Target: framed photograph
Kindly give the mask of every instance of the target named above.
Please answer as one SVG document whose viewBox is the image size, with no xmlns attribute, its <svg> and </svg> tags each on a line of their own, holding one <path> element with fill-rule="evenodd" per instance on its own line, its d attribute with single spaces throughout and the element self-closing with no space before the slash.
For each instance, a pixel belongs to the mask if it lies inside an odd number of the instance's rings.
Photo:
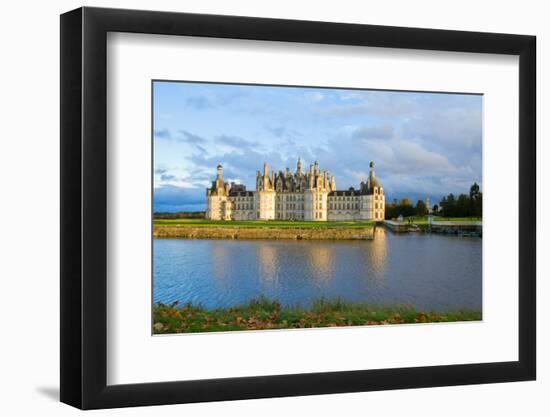
<svg viewBox="0 0 550 417">
<path fill-rule="evenodd" d="M 536 255 L 535 40 L 533 36 L 84 7 L 61 15 L 61 401 L 82 409 L 104 408 L 533 380 L 536 376 Z"/>
</svg>

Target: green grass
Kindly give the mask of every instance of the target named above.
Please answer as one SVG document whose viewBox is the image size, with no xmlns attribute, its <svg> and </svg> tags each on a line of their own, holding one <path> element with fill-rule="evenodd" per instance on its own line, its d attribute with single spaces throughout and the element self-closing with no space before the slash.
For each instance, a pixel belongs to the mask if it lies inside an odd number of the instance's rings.
<svg viewBox="0 0 550 417">
<path fill-rule="evenodd" d="M 243 227 L 247 228 L 264 227 L 291 228 L 318 228 L 327 227 L 332 228 L 336 227 L 357 228 L 372 227 L 373 221 L 328 221 L 324 222 L 308 221 L 280 221 L 276 220 L 264 221 L 218 221 L 199 219 L 154 219 L 154 226 L 173 226 L 182 227 L 186 226 L 199 227 Z"/>
<path fill-rule="evenodd" d="M 280 329 L 326 327 L 336 327 L 360 325 L 373 325 L 467 321 L 482 320 L 481 311 L 462 310 L 443 312 L 422 312 L 407 306 L 375 306 L 362 303 L 353 303 L 340 300 L 317 300 L 308 310 L 299 307 L 283 308 L 278 302 L 262 298 L 237 307 L 208 310 L 200 306 L 189 304 L 180 307 L 175 303 L 170 305 L 156 304 L 153 310 L 153 333 L 160 334 L 243 330 Z"/>
<path fill-rule="evenodd" d="M 433 221 L 438 222 L 444 221 L 467 222 L 474 222 L 483 220 L 481 218 L 473 217 L 450 217 L 446 218 L 441 216 L 433 216 Z M 428 225 L 428 216 L 412 216 L 413 223 L 417 225 Z M 404 222 L 407 222 L 407 218 L 404 218 Z"/>
</svg>

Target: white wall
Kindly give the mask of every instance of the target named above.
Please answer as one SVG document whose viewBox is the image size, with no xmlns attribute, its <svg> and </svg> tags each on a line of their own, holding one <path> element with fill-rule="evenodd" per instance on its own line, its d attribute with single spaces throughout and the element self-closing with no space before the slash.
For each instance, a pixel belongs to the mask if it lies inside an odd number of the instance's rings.
<svg viewBox="0 0 550 417">
<path fill-rule="evenodd" d="M 59 14 L 82 5 L 79 1 L 60 0 L 56 2 L 4 2 L 0 27 L 2 47 L 1 81 L 2 131 L 0 158 L 2 239 L 0 274 L 3 285 L 0 306 L 3 326 L 0 361 L 0 409 L 4 415 L 76 415 L 78 411 L 57 402 L 58 388 L 59 220 L 59 143 Z M 548 190 L 542 195 L 543 185 L 549 179 L 550 167 L 541 167 L 541 162 L 550 158 L 549 145 L 539 139 L 549 135 L 548 122 L 541 117 L 550 96 L 549 83 L 542 73 L 548 73 L 550 30 L 543 1 L 527 0 L 521 2 L 465 0 L 458 2 L 394 0 L 390 2 L 312 1 L 203 0 L 146 2 L 142 0 L 110 1 L 88 0 L 85 5 L 289 18 L 437 28 L 534 34 L 538 36 L 539 212 L 550 203 Z M 550 368 L 548 357 L 550 332 L 547 322 L 550 318 L 550 302 L 540 303 L 550 297 L 550 266 L 542 257 L 550 248 L 550 222 L 546 216 L 539 216 L 539 380 L 535 382 L 293 398 L 103 411 L 93 415 L 166 415 L 170 414 L 242 416 L 251 415 L 303 415 L 330 416 L 345 414 L 427 416 L 528 415 L 547 415 Z"/>
</svg>

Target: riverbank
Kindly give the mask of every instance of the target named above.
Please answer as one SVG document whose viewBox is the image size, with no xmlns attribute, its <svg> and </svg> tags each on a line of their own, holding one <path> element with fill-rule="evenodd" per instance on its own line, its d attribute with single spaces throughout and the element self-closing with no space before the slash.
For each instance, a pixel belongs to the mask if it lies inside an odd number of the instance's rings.
<svg viewBox="0 0 550 417">
<path fill-rule="evenodd" d="M 482 233 L 482 218 L 447 218 L 434 216 L 430 225 L 427 216 L 414 216 L 416 217 L 407 218 L 400 222 L 395 220 L 384 220 L 383 225 L 394 233 L 407 233 L 412 232 L 435 233 L 475 236 L 481 237 Z"/>
<path fill-rule="evenodd" d="M 215 239 L 279 239 L 302 240 L 370 240 L 374 238 L 374 227 L 372 222 L 321 222 L 277 221 L 231 221 L 185 220 L 179 219 L 177 220 L 155 220 L 153 234 L 155 238 Z"/>
<path fill-rule="evenodd" d="M 170 305 L 158 304 L 153 307 L 153 334 L 161 334 L 250 330 L 306 328 L 355 326 L 415 323 L 424 323 L 470 321 L 477 321 L 482 319 L 481 311 L 467 310 L 462 310 L 443 312 L 423 312 L 407 306 L 379 307 L 366 304 L 345 302 L 338 300 L 333 301 L 321 300 L 315 301 L 309 309 L 296 308 L 283 308 L 278 302 L 265 299 L 251 301 L 247 304 L 231 308 L 223 308 L 210 310 L 190 304 L 179 306 L 175 303 Z"/>
</svg>

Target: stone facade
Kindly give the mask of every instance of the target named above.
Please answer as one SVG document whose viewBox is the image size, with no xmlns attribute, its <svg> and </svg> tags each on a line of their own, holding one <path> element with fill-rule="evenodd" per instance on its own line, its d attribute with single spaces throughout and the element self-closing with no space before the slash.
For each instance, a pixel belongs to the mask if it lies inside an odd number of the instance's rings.
<svg viewBox="0 0 550 417">
<path fill-rule="evenodd" d="M 277 173 L 273 171 L 269 174 L 267 163 L 264 163 L 263 172 L 256 171 L 256 191 L 247 191 L 244 185 L 224 182 L 223 177 L 222 166 L 218 165 L 216 178 L 211 187 L 206 190 L 207 203 L 206 218 L 213 220 L 290 220 L 331 221 L 368 220 L 383 221 L 385 201 L 383 189 L 376 178 L 374 171 L 374 163 L 370 162 L 370 172 L 367 181 L 360 183 L 359 189 L 337 190 L 335 178 L 326 171 L 321 172 L 317 161 L 309 167 L 308 172 L 302 172 L 302 165 L 299 159 L 295 173 L 291 173 L 289 169 Z"/>
</svg>

